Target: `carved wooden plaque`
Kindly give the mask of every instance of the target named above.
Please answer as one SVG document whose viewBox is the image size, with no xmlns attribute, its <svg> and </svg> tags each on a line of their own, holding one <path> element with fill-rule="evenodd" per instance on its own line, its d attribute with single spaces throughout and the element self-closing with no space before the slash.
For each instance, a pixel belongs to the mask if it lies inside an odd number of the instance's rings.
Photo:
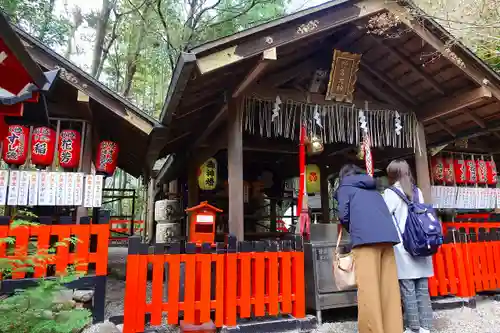
<svg viewBox="0 0 500 333">
<path fill-rule="evenodd" d="M 346 102 L 351 103 L 353 100 L 353 94 L 355 89 L 355 85 L 357 77 L 357 73 L 361 56 L 360 54 L 354 54 L 337 50 L 334 50 L 332 65 L 325 100 L 334 100 L 338 102 Z"/>
</svg>

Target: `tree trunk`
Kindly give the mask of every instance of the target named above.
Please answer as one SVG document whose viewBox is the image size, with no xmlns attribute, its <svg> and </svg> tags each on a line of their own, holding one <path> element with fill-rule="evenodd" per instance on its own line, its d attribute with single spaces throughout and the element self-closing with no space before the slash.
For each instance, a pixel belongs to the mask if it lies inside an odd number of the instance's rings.
<svg viewBox="0 0 500 333">
<path fill-rule="evenodd" d="M 96 31 L 96 38 L 94 44 L 93 54 L 91 68 L 91 74 L 94 78 L 97 75 L 99 66 L 100 66 L 102 59 L 103 46 L 104 44 L 111 11 L 115 3 L 109 0 L 103 0 Z"/>
<path fill-rule="evenodd" d="M 137 71 L 137 64 L 139 60 L 140 54 L 145 40 L 148 24 L 144 20 L 139 27 L 139 32 L 137 38 L 132 39 L 130 43 L 135 43 L 133 46 L 133 52 L 128 52 L 125 75 L 124 80 L 124 86 L 121 94 L 125 97 L 129 97 L 131 91 L 133 79 Z M 143 15 L 144 17 L 148 17 L 148 12 L 150 8 L 150 3 L 148 3 L 145 8 Z M 129 44 L 128 50 L 132 50 L 132 46 L 133 45 Z"/>
</svg>

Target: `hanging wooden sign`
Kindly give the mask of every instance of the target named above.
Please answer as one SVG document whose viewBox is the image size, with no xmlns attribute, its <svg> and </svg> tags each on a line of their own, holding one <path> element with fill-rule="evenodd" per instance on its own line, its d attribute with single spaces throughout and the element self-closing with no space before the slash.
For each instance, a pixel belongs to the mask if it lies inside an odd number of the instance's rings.
<svg viewBox="0 0 500 333">
<path fill-rule="evenodd" d="M 217 162 L 214 158 L 210 158 L 204 163 L 200 167 L 198 171 L 198 184 L 201 190 L 215 190 L 217 183 Z"/>
<path fill-rule="evenodd" d="M 29 176 L 30 172 L 26 171 L 20 171 L 19 189 L 18 192 L 18 203 L 16 203 L 20 206 L 26 206 L 28 203 L 29 178 Z"/>
<path fill-rule="evenodd" d="M 0 170 L 0 205 L 5 205 L 7 196 L 7 190 L 8 184 L 9 174 L 8 170 Z"/>
<path fill-rule="evenodd" d="M 334 100 L 338 102 L 346 102 L 351 103 L 353 100 L 353 95 L 355 88 L 355 84 L 357 77 L 361 55 L 344 52 L 338 50 L 334 50 L 333 58 L 327 91 L 326 93 L 325 100 Z"/>
<path fill-rule="evenodd" d="M 35 171 L 31 171 L 29 175 L 29 179 L 28 200 L 28 205 L 30 206 L 34 206 L 38 205 L 39 182 L 39 173 Z"/>
</svg>

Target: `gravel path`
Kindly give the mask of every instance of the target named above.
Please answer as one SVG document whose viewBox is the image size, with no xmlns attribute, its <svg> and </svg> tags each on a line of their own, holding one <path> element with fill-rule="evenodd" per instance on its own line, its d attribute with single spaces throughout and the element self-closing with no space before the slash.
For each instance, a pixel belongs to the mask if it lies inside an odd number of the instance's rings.
<svg viewBox="0 0 500 333">
<path fill-rule="evenodd" d="M 500 332 L 500 303 L 488 298 L 478 300 L 476 309 L 465 308 L 460 308 L 448 310 L 439 310 L 434 312 L 434 328 L 433 333 L 456 333 L 460 332 L 469 333 L 496 333 Z M 357 333 L 356 315 L 355 310 L 350 309 L 343 310 L 344 314 L 340 316 L 327 311 L 324 312 L 326 322 L 318 328 L 315 332 L 320 333 Z"/>
</svg>

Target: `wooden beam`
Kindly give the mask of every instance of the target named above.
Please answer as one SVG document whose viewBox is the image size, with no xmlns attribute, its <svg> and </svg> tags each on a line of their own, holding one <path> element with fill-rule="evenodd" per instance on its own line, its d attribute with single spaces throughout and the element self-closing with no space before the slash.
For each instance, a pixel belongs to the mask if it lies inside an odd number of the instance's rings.
<svg viewBox="0 0 500 333">
<path fill-rule="evenodd" d="M 244 241 L 244 208 L 243 185 L 243 141 L 242 110 L 239 103 L 235 100 L 231 100 L 229 105 L 227 133 L 228 145 L 228 177 L 229 199 L 229 233 L 235 235 L 238 241 Z"/>
<path fill-rule="evenodd" d="M 357 75 L 360 82 L 364 87 L 368 91 L 376 96 L 380 96 L 380 98 L 390 103 L 395 107 L 399 108 L 400 111 L 411 111 L 408 107 L 396 97 L 388 93 L 373 83 L 371 79 L 364 73 L 362 71 L 358 71 Z"/>
<path fill-rule="evenodd" d="M 263 52 L 271 47 L 277 47 L 289 44 L 325 31 L 330 30 L 361 18 L 372 15 L 385 9 L 384 0 L 364 0 L 356 3 L 345 3 L 331 10 L 317 11 L 305 17 L 300 17 L 293 21 L 283 26 L 274 26 L 249 36 L 242 41 L 236 44 L 211 54 L 200 56 L 197 61 L 198 67 L 201 73 L 204 74 L 250 57 L 254 56 Z M 210 43 L 205 46 L 193 49 L 192 52 L 196 54 L 209 52 L 211 47 L 222 46 L 216 43 Z M 221 42 L 238 42 L 230 39 L 225 39 Z"/>
<path fill-rule="evenodd" d="M 466 92 L 458 94 L 458 95 L 436 101 L 429 102 L 420 107 L 421 112 L 417 113 L 417 117 L 424 123 L 435 119 L 461 110 L 482 101 L 482 100 L 493 97 L 491 91 L 487 88 L 482 86 Z"/>
<path fill-rule="evenodd" d="M 490 122 L 486 128 L 477 127 L 473 128 L 457 133 L 456 137 L 452 139 L 448 139 L 435 141 L 430 144 L 429 143 L 429 147 L 436 147 L 444 145 L 452 144 L 457 141 L 467 139 L 475 138 L 494 133 L 500 131 L 500 120 L 496 120 Z"/>
<path fill-rule="evenodd" d="M 401 87 L 395 83 L 395 80 L 389 78 L 384 74 L 375 69 L 369 65 L 362 61 L 361 60 L 360 67 L 361 69 L 377 77 L 381 81 L 391 88 L 397 94 L 405 99 L 410 105 L 414 106 L 417 104 L 415 98 L 411 96 Z"/>
<path fill-rule="evenodd" d="M 425 28 L 421 21 L 416 19 L 415 17 L 409 17 L 408 10 L 394 1 L 386 3 L 386 8 L 399 17 L 400 20 L 414 31 L 421 38 L 430 45 L 443 56 L 465 73 L 472 80 L 479 85 L 486 86 L 497 99 L 500 100 L 500 89 L 497 84 L 493 83 L 486 77 L 485 73 L 477 69 L 477 65 L 474 64 L 474 60 L 464 59 L 454 52 L 450 52 L 450 47 L 446 45 L 446 42 L 441 41 L 438 37 Z M 463 63 L 462 65 L 457 62 L 457 58 Z"/>
<path fill-rule="evenodd" d="M 425 202 L 430 203 L 432 199 L 431 196 L 431 187 L 429 167 L 428 160 L 428 154 L 426 141 L 424 129 L 424 126 L 420 121 L 417 125 L 417 139 L 418 141 L 415 156 L 417 183 L 418 186 L 422 192 Z"/>
<path fill-rule="evenodd" d="M 252 85 L 263 72 L 268 65 L 271 60 L 275 59 L 274 52 L 266 52 L 268 53 L 263 53 L 262 57 L 257 63 L 254 67 L 247 75 L 243 81 L 239 84 L 232 94 L 232 99 L 236 99 L 251 85 Z M 216 115 L 206 128 L 204 132 L 198 137 L 193 146 L 196 147 L 203 143 L 221 123 L 225 119 L 227 114 L 228 104 L 226 103 Z"/>
<path fill-rule="evenodd" d="M 449 125 L 448 124 L 447 125 L 445 120 L 441 121 L 441 120 L 437 118 L 433 120 L 435 121 L 434 122 L 445 131 L 449 133 L 452 137 L 456 137 L 456 134 L 451 130 Z"/>
<path fill-rule="evenodd" d="M 445 95 L 445 91 L 444 91 L 439 83 L 431 76 L 423 70 L 410 61 L 408 57 L 406 56 L 400 51 L 396 49 L 389 45 L 386 41 L 379 37 L 376 37 L 372 34 L 370 34 L 372 40 L 388 49 L 390 53 L 396 57 L 402 64 L 410 68 L 413 72 L 417 73 L 420 77 L 430 85 L 438 92 L 442 95 Z"/>
<path fill-rule="evenodd" d="M 488 127 L 487 126 L 485 122 L 479 117 L 477 115 L 474 111 L 467 108 L 466 107 L 466 111 L 463 113 L 466 115 L 474 122 L 479 126 L 484 129 Z M 500 135 L 498 132 L 494 132 L 492 133 L 496 138 L 500 139 Z"/>
<path fill-rule="evenodd" d="M 309 57 L 306 59 L 301 59 L 296 63 L 301 65 L 298 67 L 294 64 L 290 65 L 290 67 L 284 70 L 280 70 L 263 78 L 259 83 L 260 86 L 275 88 L 309 71 L 313 71 L 315 68 L 317 60 L 317 57 Z"/>
<path fill-rule="evenodd" d="M 258 77 L 261 75 L 272 60 L 276 60 L 276 48 L 272 48 L 263 52 L 262 58 L 247 75 L 244 80 L 240 83 L 234 91 L 233 90 L 232 98 L 236 98 L 240 96 L 251 84 L 254 84 Z"/>
</svg>

